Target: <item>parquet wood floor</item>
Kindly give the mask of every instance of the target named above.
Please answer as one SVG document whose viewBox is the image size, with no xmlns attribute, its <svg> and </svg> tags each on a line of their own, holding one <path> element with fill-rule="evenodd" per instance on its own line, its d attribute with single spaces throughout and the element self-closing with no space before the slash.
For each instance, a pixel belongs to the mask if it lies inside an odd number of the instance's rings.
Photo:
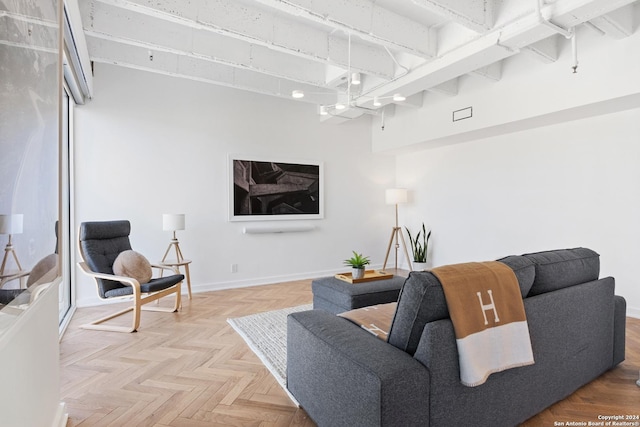
<svg viewBox="0 0 640 427">
<path fill-rule="evenodd" d="M 68 426 L 152 426 L 156 427 L 249 426 L 314 426 L 306 413 L 294 405 L 272 376 L 241 338 L 226 322 L 227 318 L 309 303 L 313 300 L 309 280 L 246 288 L 194 294 L 192 300 L 184 299 L 182 312 L 176 313 L 143 312 L 139 332 L 131 334 L 78 329 L 78 325 L 118 309 L 122 304 L 78 309 L 61 342 L 61 400 L 66 402 L 69 415 Z M 554 422 L 579 421 L 597 421 L 597 415 L 640 413 L 640 389 L 635 385 L 640 365 L 640 319 L 627 319 L 627 361 L 525 423 L 525 426 L 554 426 Z"/>
<path fill-rule="evenodd" d="M 273 377 L 240 337 L 225 321 L 229 318 L 310 303 L 312 299 L 310 280 L 231 290 L 194 294 L 192 300 L 183 299 L 183 309 L 178 313 L 143 312 L 139 331 L 131 334 L 78 329 L 79 325 L 118 309 L 122 304 L 78 309 L 61 342 L 61 398 L 67 405 L 69 416 L 68 426 L 185 426 L 314 426 L 307 415 L 295 406 Z"/>
</svg>

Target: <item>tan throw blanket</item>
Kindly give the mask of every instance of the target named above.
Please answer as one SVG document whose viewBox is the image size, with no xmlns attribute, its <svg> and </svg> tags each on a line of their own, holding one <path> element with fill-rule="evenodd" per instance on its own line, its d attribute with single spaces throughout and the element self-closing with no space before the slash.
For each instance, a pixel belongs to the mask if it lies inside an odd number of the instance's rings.
<svg viewBox="0 0 640 427">
<path fill-rule="evenodd" d="M 384 341 L 387 341 L 388 335 L 397 305 L 397 301 L 392 303 L 382 304 L 361 308 L 338 314 L 338 315 L 346 318 Z"/>
<path fill-rule="evenodd" d="M 531 365 L 534 361 L 524 307 L 517 280 L 512 270 L 504 264 L 496 261 L 489 262 L 456 264 L 434 268 L 432 272 L 440 281 L 443 287 L 451 319 L 454 327 L 458 349 L 461 381 L 463 385 L 472 387 L 483 384 L 490 374 L 516 367 Z"/>
</svg>

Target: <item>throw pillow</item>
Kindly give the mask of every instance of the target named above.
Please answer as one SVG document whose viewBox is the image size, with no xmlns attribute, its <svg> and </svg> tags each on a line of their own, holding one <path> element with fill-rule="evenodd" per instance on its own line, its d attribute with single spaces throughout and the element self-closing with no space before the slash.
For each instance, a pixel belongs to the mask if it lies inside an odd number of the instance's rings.
<svg viewBox="0 0 640 427">
<path fill-rule="evenodd" d="M 128 277 L 136 279 L 141 284 L 147 283 L 151 280 L 152 274 L 152 269 L 148 260 L 141 254 L 132 250 L 127 250 L 120 253 L 115 260 L 113 266 L 113 271 L 116 275 Z"/>
</svg>

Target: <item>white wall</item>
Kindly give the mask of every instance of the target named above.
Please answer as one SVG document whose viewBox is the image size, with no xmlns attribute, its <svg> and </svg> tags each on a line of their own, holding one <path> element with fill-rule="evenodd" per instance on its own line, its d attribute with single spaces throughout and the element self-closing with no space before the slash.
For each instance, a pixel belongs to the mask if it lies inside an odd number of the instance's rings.
<svg viewBox="0 0 640 427">
<path fill-rule="evenodd" d="M 616 277 L 616 293 L 627 298 L 628 314 L 640 317 L 640 291 L 636 267 L 640 252 L 640 109 L 627 111 L 576 121 L 398 156 L 397 163 L 398 183 L 413 190 L 413 201 L 402 209 L 403 222 L 415 229 L 423 220 L 433 231 L 431 245 L 431 265 L 494 259 L 511 254 L 580 246 L 591 248 L 601 255 L 601 277 L 609 275 Z"/>
<path fill-rule="evenodd" d="M 161 258 L 170 240 L 170 233 L 162 231 L 162 213 L 186 213 L 187 228 L 177 234 L 185 257 L 193 260 L 191 271 L 193 288 L 197 291 L 324 275 L 343 270 L 342 262 L 353 249 L 371 256 L 374 263 L 382 264 L 394 211 L 384 204 L 384 189 L 395 184 L 395 162 L 389 155 L 371 153 L 371 126 L 367 119 L 334 126 L 320 123 L 314 106 L 306 103 L 277 99 L 221 87 L 107 65 L 95 64 L 95 99 L 75 110 L 75 223 L 92 220 L 129 219 L 132 223 L 132 246 L 155 262 Z M 305 222 L 318 226 L 313 232 L 261 235 L 245 235 L 240 232 L 245 223 L 227 222 L 228 154 L 256 155 L 276 159 L 324 161 L 325 185 L 325 219 Z M 94 285 L 76 270 L 78 306 L 93 304 L 98 301 Z M 238 273 L 231 273 L 231 263 L 238 264 Z"/>
</svg>

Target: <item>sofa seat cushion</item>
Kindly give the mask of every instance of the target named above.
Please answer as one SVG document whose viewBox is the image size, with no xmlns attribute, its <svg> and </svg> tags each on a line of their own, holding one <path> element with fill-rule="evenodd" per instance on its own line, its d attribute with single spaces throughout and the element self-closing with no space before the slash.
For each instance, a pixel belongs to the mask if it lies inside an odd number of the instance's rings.
<svg viewBox="0 0 640 427">
<path fill-rule="evenodd" d="M 174 275 L 161 277 L 152 279 L 148 282 L 140 285 L 140 290 L 142 294 L 157 292 L 161 291 L 175 285 L 184 280 L 184 275 L 180 274 L 176 274 Z M 133 294 L 133 288 L 130 286 L 123 286 L 118 288 L 112 289 L 105 293 L 105 297 L 109 298 L 127 296 Z"/>
<path fill-rule="evenodd" d="M 412 272 L 404 283 L 398 302 L 398 307 L 392 323 L 388 338 L 389 343 L 411 354 L 415 352 L 425 325 L 430 322 L 448 318 L 449 314 L 447 304 L 441 284 L 431 272 Z M 521 295 L 526 295 L 533 284 L 535 267 L 532 261 L 521 256 L 510 256 L 498 260 L 511 268 L 515 273 L 520 289 Z"/>
<path fill-rule="evenodd" d="M 532 296 L 583 283 L 598 280 L 600 267 L 599 258 L 599 254 L 587 248 L 575 248 L 569 249 L 555 250 L 522 255 L 531 260 L 535 265 L 535 278 L 532 286 L 529 292 L 528 296 Z"/>
</svg>

